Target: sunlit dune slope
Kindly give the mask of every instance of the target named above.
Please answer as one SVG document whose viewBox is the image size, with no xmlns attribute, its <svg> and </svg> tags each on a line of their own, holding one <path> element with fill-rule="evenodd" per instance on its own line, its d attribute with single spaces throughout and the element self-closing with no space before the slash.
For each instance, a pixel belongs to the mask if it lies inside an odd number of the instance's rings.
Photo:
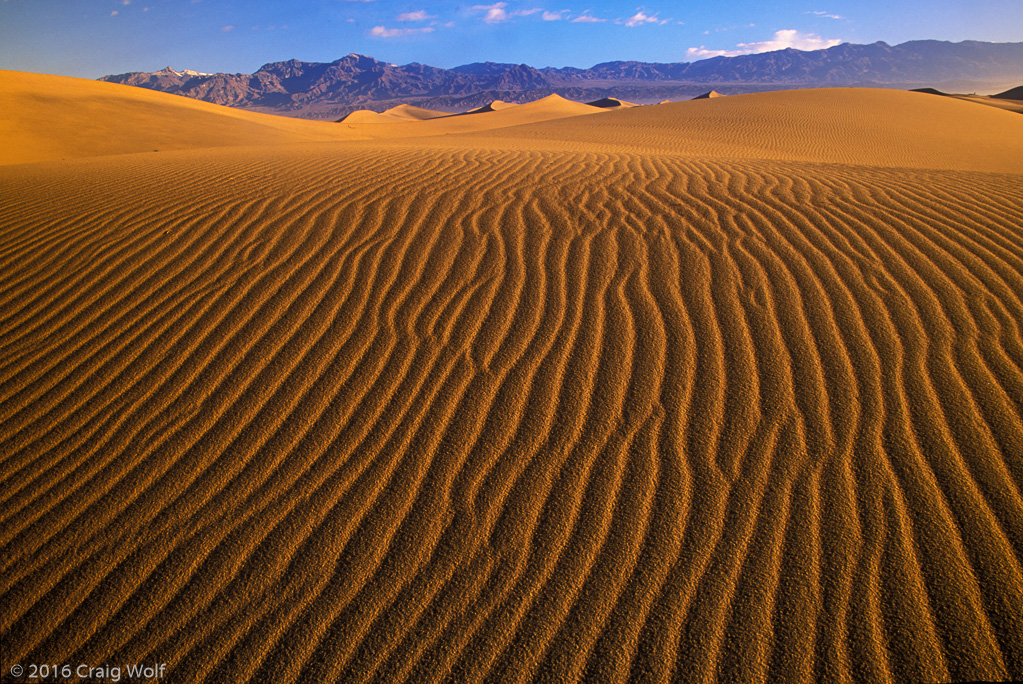
<svg viewBox="0 0 1023 684">
<path fill-rule="evenodd" d="M 1005 155 L 1018 141 L 1017 114 L 932 96 L 900 97 L 868 90 L 742 96 L 594 114 L 556 99 L 475 115 L 364 128 L 433 131 L 430 137 L 207 148 L 1 166 L 0 175 L 0 663 L 163 663 L 168 683 L 475 682 L 939 682 L 1023 680 L 1023 168 Z M 128 97 L 121 105 L 84 100 L 108 117 L 167 117 L 168 108 Z M 457 128 L 472 120 L 513 126 L 489 133 Z M 158 130 L 130 134 L 149 145 Z M 239 131 L 266 119 L 239 117 Z"/>
<path fill-rule="evenodd" d="M 370 112 L 363 114 L 350 124 L 347 119 L 340 124 L 346 126 L 353 137 L 378 140 L 399 139 L 418 137 L 444 136 L 499 129 L 531 123 L 543 122 L 590 115 L 605 115 L 609 110 L 568 100 L 556 95 L 551 95 L 539 100 L 518 105 L 501 103 L 502 107 L 492 110 L 477 110 L 463 114 L 425 120 L 387 123 L 383 115 L 369 116 Z"/>
<path fill-rule="evenodd" d="M 1023 166 L 1023 118 L 998 109 L 926 94 L 880 89 L 817 89 L 748 94 L 611 111 L 600 117 L 546 123 L 475 136 L 480 145 L 485 137 L 577 143 L 576 149 L 632 149 L 702 156 L 931 168 L 1019 172 Z"/>
<path fill-rule="evenodd" d="M 395 123 L 398 118 L 389 115 L 385 113 L 380 113 L 369 110 L 356 110 L 338 120 L 338 122 L 350 125 L 357 124 L 366 124 Z"/>
<path fill-rule="evenodd" d="M 415 121 L 423 121 L 438 118 L 452 116 L 451 113 L 432 110 L 402 104 L 379 113 L 368 110 L 357 110 L 343 117 L 337 121 L 347 124 L 365 124 L 388 123 Z"/>
<path fill-rule="evenodd" d="M 1016 99 L 1005 99 L 994 96 L 964 96 L 958 99 L 966 101 L 993 107 L 1016 113 L 1023 113 L 1023 101 Z"/>
<path fill-rule="evenodd" d="M 188 98 L 117 84 L 74 78 L 0 70 L 0 165 L 114 154 L 239 145 L 273 145 L 298 142 L 335 140 L 351 136 L 333 124 L 246 112 L 210 104 Z"/>
<path fill-rule="evenodd" d="M 424 120 L 448 116 L 451 113 L 413 106 L 406 104 L 402 104 L 384 111 L 383 114 L 402 119 L 413 120 Z"/>
<path fill-rule="evenodd" d="M 472 116 L 453 116 L 405 105 L 381 114 L 364 110 L 353 112 L 340 123 L 311 121 L 242 111 L 145 89 L 81 79 L 0 70 L 0 133 L 5 143 L 0 148 L 0 165 L 129 153 L 232 146 L 276 146 L 293 143 L 437 136 L 506 127 L 606 111 L 554 95 L 522 105 L 507 105 Z"/>
</svg>

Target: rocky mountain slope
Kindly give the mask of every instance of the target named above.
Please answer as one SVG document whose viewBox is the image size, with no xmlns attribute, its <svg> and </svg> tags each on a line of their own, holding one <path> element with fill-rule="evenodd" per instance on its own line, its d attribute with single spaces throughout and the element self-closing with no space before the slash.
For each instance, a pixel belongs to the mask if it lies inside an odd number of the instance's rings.
<svg viewBox="0 0 1023 684">
<path fill-rule="evenodd" d="M 708 91 L 708 83 L 727 93 L 790 87 L 860 85 L 903 87 L 944 85 L 962 90 L 981 89 L 987 84 L 1008 84 L 1023 81 L 1023 43 L 913 41 L 894 46 L 881 42 L 868 45 L 845 44 L 818 51 L 787 50 L 731 57 L 719 57 L 688 63 L 607 62 L 588 68 L 537 68 L 522 64 L 477 63 L 446 69 L 415 63 L 395 66 L 364 55 L 350 54 L 329 64 L 295 60 L 268 63 L 252 74 L 208 74 L 170 69 L 105 76 L 104 80 L 178 94 L 218 104 L 311 118 L 333 118 L 357 109 L 384 110 L 401 101 L 432 109 L 457 110 L 481 106 L 492 100 L 527 101 L 555 93 L 584 102 L 613 96 L 639 103 L 689 97 Z"/>
</svg>

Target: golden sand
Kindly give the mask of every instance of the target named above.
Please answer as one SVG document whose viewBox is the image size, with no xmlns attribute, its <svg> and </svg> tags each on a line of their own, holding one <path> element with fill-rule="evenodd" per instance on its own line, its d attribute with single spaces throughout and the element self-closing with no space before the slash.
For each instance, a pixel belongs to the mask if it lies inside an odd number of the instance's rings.
<svg viewBox="0 0 1023 684">
<path fill-rule="evenodd" d="M 253 115 L 128 87 L 0 72 L 0 237 L 0 654 L 5 669 L 14 663 L 167 663 L 169 682 L 627 681 L 939 682 L 1023 678 L 1023 116 L 995 108 L 918 94 L 863 89 L 772 93 L 606 111 L 555 99 L 462 117 L 346 126 Z"/>
</svg>

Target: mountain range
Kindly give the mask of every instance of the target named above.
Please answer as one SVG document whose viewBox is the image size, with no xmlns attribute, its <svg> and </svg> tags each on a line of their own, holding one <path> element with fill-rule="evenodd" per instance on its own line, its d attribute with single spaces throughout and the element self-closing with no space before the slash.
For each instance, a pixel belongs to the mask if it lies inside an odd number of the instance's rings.
<svg viewBox="0 0 1023 684">
<path fill-rule="evenodd" d="M 639 103 L 692 97 L 712 86 L 725 94 L 785 88 L 852 85 L 909 88 L 928 86 L 964 91 L 997 90 L 1023 82 L 1023 43 L 950 42 L 922 40 L 892 46 L 882 42 L 865 45 L 847 43 L 817 51 L 785 50 L 680 63 L 606 62 L 587 68 L 537 68 L 524 64 L 474 63 L 447 69 L 414 63 L 398 66 L 353 53 L 328 64 L 295 60 L 268 63 L 252 74 L 205 73 L 167 68 L 154 72 L 136 72 L 106 76 L 99 79 L 176 94 L 228 106 L 308 118 L 337 118 L 357 109 L 382 111 L 400 103 L 450 111 L 463 111 L 496 100 L 515 102 L 534 100 L 553 93 L 582 102 L 613 96 Z"/>
</svg>

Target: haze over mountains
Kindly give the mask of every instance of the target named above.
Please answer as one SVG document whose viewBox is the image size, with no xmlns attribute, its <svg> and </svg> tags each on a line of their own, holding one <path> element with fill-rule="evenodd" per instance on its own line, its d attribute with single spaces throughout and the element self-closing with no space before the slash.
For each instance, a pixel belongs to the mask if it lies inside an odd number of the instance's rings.
<svg viewBox="0 0 1023 684">
<path fill-rule="evenodd" d="M 474 63 L 447 69 L 416 63 L 398 66 L 352 53 L 331 63 L 293 61 L 267 63 L 253 74 L 208 74 L 170 69 L 107 76 L 99 79 L 181 95 L 221 105 L 310 118 L 337 118 L 360 108 L 382 111 L 400 103 L 451 111 L 480 107 L 496 99 L 519 103 L 555 93 L 574 100 L 587 101 L 612 96 L 640 103 L 691 97 L 708 90 L 708 84 L 727 93 L 809 86 L 867 85 L 906 88 L 929 86 L 964 92 L 997 92 L 1023 81 L 1023 43 L 949 42 L 926 40 L 891 46 L 883 42 L 867 45 L 845 44 L 818 51 L 787 50 L 730 57 L 719 57 L 688 63 L 605 62 L 589 68 L 537 68 L 523 64 Z"/>
</svg>

